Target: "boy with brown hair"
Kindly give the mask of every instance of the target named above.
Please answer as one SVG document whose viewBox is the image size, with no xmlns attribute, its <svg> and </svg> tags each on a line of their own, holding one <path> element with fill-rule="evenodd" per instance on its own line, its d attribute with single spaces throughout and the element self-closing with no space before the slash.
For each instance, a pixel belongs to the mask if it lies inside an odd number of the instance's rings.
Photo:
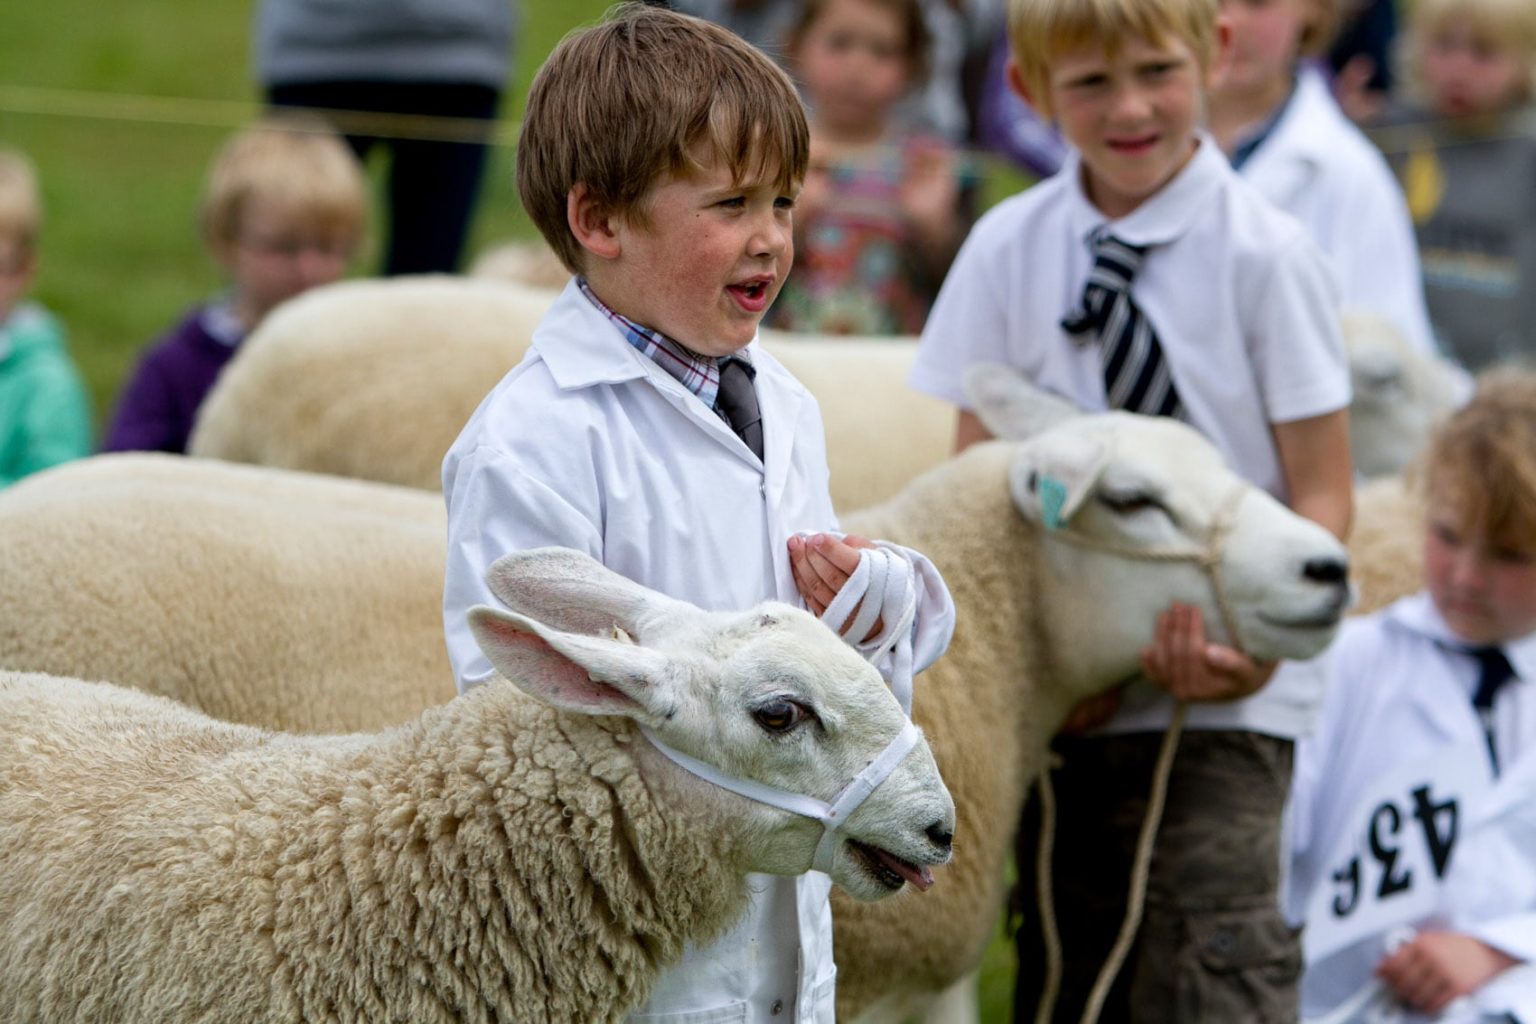
<svg viewBox="0 0 1536 1024">
<path fill-rule="evenodd" d="M 31 473 L 90 453 L 91 442 L 90 412 L 84 389 L 65 345 L 64 332 L 58 321 L 39 304 L 25 299 L 36 274 L 38 237 L 42 219 L 42 205 L 32 163 L 19 152 L 0 148 L 0 488 Z"/>
<path fill-rule="evenodd" d="M 1353 513 L 1347 426 L 1348 383 L 1335 286 L 1323 257 L 1301 224 L 1268 203 L 1237 175 L 1202 125 L 1205 97 L 1228 41 L 1215 0 L 1010 0 L 1008 78 L 1018 94 L 1057 124 L 1073 149 L 1060 173 L 989 210 L 963 245 L 927 323 L 911 375 L 912 386 L 958 405 L 957 448 L 989 436 L 965 402 L 963 378 L 973 363 L 1006 363 L 1087 410 L 1116 409 L 1181 418 L 1209 437 L 1239 474 L 1340 536 Z M 1300 947 L 1279 913 L 1280 828 L 1295 738 L 1307 732 L 1319 696 L 1309 673 L 1255 662 L 1233 646 L 1209 641 L 1197 610 L 1174 604 L 1150 631 L 1140 677 L 1073 719 L 1074 735 L 1062 737 L 1054 873 L 1065 960 L 1058 1019 L 1077 1019 L 1125 915 L 1127 885 L 1153 766 L 1177 699 L 1193 701 L 1174 761 L 1138 938 L 1106 1006 L 1105 1021 L 1278 1020 L 1294 1018 Z M 1032 1020 L 1041 985 L 1037 923 L 1021 928 L 1017 1020 Z M 1148 531 L 1172 510 L 1146 509 Z"/>
<path fill-rule="evenodd" d="M 1447 1021 L 1536 1019 L 1536 869 L 1529 844 L 1536 811 L 1536 489 L 1536 374 L 1508 370 L 1483 379 L 1471 401 L 1441 425 L 1409 479 L 1423 504 L 1423 590 L 1371 615 L 1348 620 L 1327 657 L 1328 687 L 1318 731 L 1298 744 L 1293 799 L 1293 864 L 1287 901 L 1293 920 L 1305 925 L 1306 968 L 1302 983 L 1303 1013 L 1343 1020 L 1345 1003 L 1355 1007 L 1348 1019 L 1401 1020 L 1417 1012 Z"/>
<path fill-rule="evenodd" d="M 367 214 L 368 194 L 360 165 L 340 137 L 315 118 L 297 115 L 272 116 L 237 133 L 225 143 L 213 161 L 198 213 L 203 243 L 229 280 L 228 292 L 193 309 L 142 356 L 122 396 L 103 442 L 103 450 L 185 451 L 199 405 L 241 343 L 277 305 L 310 288 L 341 279 L 361 238 Z"/>
<path fill-rule="evenodd" d="M 468 631 L 464 613 L 475 603 L 495 604 L 483 575 L 498 556 L 547 544 L 582 550 L 638 583 L 710 609 L 742 609 L 766 598 L 801 603 L 821 615 L 872 542 L 835 534 L 820 414 L 811 395 L 757 344 L 757 327 L 792 264 L 791 210 L 807 166 L 808 130 L 794 86 L 768 57 L 716 25 L 654 7 L 626 4 L 602 23 L 569 35 L 550 56 L 531 86 L 517 160 L 519 193 L 535 224 L 574 276 L 538 327 L 527 355 L 484 400 L 444 459 L 443 482 L 450 523 L 443 612 L 450 656 L 460 690 L 492 681 L 492 671 Z M 832 1021 L 834 974 L 827 877 L 787 864 L 784 876 L 752 876 L 750 909 L 744 920 L 707 947 L 689 949 L 663 972 L 637 1020 Z M 880 545 L 915 570 L 902 600 L 916 601 L 912 662 L 919 671 L 943 651 L 952 628 L 953 605 L 935 569 L 914 552 Z M 870 655 L 889 638 L 851 637 Z M 893 603 L 878 604 L 885 624 L 897 619 Z"/>
</svg>

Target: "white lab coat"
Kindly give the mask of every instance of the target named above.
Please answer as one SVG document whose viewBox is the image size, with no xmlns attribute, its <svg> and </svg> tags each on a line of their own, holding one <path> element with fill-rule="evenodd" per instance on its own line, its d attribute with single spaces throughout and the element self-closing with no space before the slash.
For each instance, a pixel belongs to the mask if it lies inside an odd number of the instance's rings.
<svg viewBox="0 0 1536 1024">
<path fill-rule="evenodd" d="M 1536 633 L 1503 646 L 1520 679 L 1499 692 L 1493 729 L 1503 770 L 1495 781 L 1482 727 L 1470 702 L 1477 675 L 1475 662 L 1446 645 L 1461 645 L 1421 592 L 1369 617 L 1349 621 L 1326 657 L 1328 687 L 1318 731 L 1298 743 L 1290 818 L 1293 858 L 1285 902 L 1292 921 L 1304 924 L 1303 1015 L 1316 1018 L 1368 984 L 1394 930 L 1428 928 L 1462 931 L 1521 960 L 1536 961 L 1536 704 Z M 1456 1020 L 1478 1020 L 1478 1014 L 1516 1012 L 1531 1020 L 1536 1007 L 1532 971 L 1511 971 L 1484 988 Z"/>
<path fill-rule="evenodd" d="M 835 530 L 819 409 L 812 395 L 754 341 L 750 346 L 765 434 L 762 462 L 700 399 L 627 342 L 572 282 L 537 327 L 528 354 L 483 401 L 445 458 L 442 477 L 449 510 L 444 616 L 450 656 L 461 690 L 486 680 L 493 672 L 468 631 L 464 612 L 475 603 L 496 604 L 482 577 L 488 565 L 506 552 L 551 544 L 582 550 L 636 582 L 708 609 L 742 609 L 771 598 L 803 606 L 788 563 L 787 540 L 797 530 Z M 683 961 L 661 976 L 639 1020 L 706 1024 L 833 1021 L 834 975 L 828 877 L 814 872 L 795 878 L 751 876 L 751 908 L 742 923 L 707 949 L 689 948 Z M 953 628 L 954 604 L 931 562 L 908 551 L 917 570 L 918 608 L 913 640 L 914 668 L 919 671 L 943 653 Z"/>
<path fill-rule="evenodd" d="M 1334 267 L 1345 312 L 1375 313 L 1395 325 L 1413 345 L 1426 352 L 1436 351 L 1422 285 L 1416 237 L 1405 198 L 1384 157 L 1340 111 L 1319 71 L 1305 67 L 1298 75 L 1295 92 L 1280 120 L 1241 168 L 1241 175 L 1271 202 L 1301 220 Z"/>
</svg>

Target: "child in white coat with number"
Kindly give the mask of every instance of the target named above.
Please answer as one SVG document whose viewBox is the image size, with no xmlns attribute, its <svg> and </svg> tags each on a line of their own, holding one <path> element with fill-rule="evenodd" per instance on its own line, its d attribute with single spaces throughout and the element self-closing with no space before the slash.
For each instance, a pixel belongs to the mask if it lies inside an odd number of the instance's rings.
<svg viewBox="0 0 1536 1024">
<path fill-rule="evenodd" d="M 1298 744 L 1292 799 L 1294 865 L 1287 900 L 1293 920 L 1304 925 L 1303 1017 L 1361 1019 L 1372 1002 L 1381 1020 L 1412 1020 L 1450 1010 L 1445 1021 L 1536 1019 L 1536 982 L 1526 964 L 1536 957 L 1536 865 L 1527 837 L 1536 809 L 1536 374 L 1511 373 L 1485 379 L 1472 401 L 1439 429 L 1415 477 L 1425 501 L 1424 590 L 1370 616 L 1349 621 L 1328 655 L 1329 686 L 1318 731 Z"/>
<path fill-rule="evenodd" d="M 712 610 L 746 609 L 765 599 L 801 603 L 821 615 L 871 542 L 835 534 L 821 417 L 813 396 L 756 343 L 759 321 L 783 283 L 792 259 L 791 211 L 808 163 L 808 130 L 793 84 L 764 54 L 717 26 L 660 8 L 627 4 L 608 21 L 567 37 L 540 69 L 530 90 L 518 156 L 518 190 L 536 225 L 575 276 L 537 328 L 528 354 L 485 399 L 447 455 L 442 472 L 449 517 L 444 615 L 450 656 L 460 689 L 489 682 L 493 673 L 466 628 L 465 613 L 474 604 L 496 602 L 482 578 L 489 565 L 510 551 L 549 545 L 578 549 L 643 585 Z M 828 877 L 814 872 L 794 877 L 752 876 L 749 911 L 728 933 L 665 967 L 637 1019 L 647 1021 L 831 1024 L 834 982 Z M 953 603 L 935 569 L 917 554 L 885 544 L 914 574 L 868 634 L 848 638 L 867 652 L 902 620 L 907 599 L 915 601 L 911 655 L 917 671 L 943 653 L 953 625 Z"/>
</svg>

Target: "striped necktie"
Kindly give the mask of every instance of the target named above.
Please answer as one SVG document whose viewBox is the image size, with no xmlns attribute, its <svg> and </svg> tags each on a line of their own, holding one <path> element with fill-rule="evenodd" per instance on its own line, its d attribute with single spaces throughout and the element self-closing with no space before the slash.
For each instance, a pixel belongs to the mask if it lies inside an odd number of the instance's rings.
<svg viewBox="0 0 1536 1024">
<path fill-rule="evenodd" d="M 1182 415 L 1182 407 L 1160 344 L 1151 325 L 1130 296 L 1130 287 L 1149 247 L 1131 245 L 1101 231 L 1093 239 L 1094 262 L 1082 295 L 1081 307 L 1060 321 L 1063 329 L 1077 337 L 1079 345 L 1098 340 L 1108 407 L 1146 414 L 1176 417 Z"/>
</svg>

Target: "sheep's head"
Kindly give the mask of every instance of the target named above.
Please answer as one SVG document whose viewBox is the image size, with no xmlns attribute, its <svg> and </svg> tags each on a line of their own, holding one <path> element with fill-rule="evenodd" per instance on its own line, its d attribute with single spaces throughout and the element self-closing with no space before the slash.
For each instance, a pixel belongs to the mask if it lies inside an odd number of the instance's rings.
<svg viewBox="0 0 1536 1024">
<path fill-rule="evenodd" d="M 540 549 L 499 559 L 488 577 L 493 590 L 514 612 L 480 606 L 469 613 L 480 646 L 500 673 L 534 697 L 572 712 L 630 717 L 668 746 L 733 778 L 829 802 L 905 728 L 906 717 L 876 670 L 809 613 L 773 601 L 741 613 L 710 613 L 639 586 L 573 550 Z M 925 742 L 920 740 L 840 829 L 830 876 L 856 899 L 877 899 L 899 890 L 908 881 L 926 889 L 930 866 L 948 861 L 955 809 Z M 745 871 L 793 875 L 808 870 L 823 830 L 818 821 L 720 790 L 690 777 L 673 778 L 691 801 L 721 810 L 719 827 L 737 832 Z M 676 777 L 680 770 L 638 741 L 644 763 Z"/>
<path fill-rule="evenodd" d="M 1434 423 L 1464 401 L 1471 390 L 1470 378 L 1456 366 L 1436 356 L 1415 349 L 1391 324 L 1376 316 L 1352 313 L 1344 319 L 1344 335 L 1349 363 L 1353 396 L 1350 411 L 1351 448 L 1357 471 L 1368 477 L 1390 475 L 1401 471 L 1426 445 Z"/>
<path fill-rule="evenodd" d="M 1342 545 L 1321 527 L 1293 513 L 1228 470 L 1216 449 L 1196 431 L 1174 420 L 1119 413 L 1088 415 L 1061 411 L 1018 428 L 1018 419 L 997 418 L 995 406 L 984 412 L 985 392 L 1007 386 L 1014 401 L 1039 410 L 1019 389 L 1033 386 L 990 368 L 986 385 L 977 388 L 978 412 L 1002 437 L 1030 431 L 1011 462 L 1009 487 L 1019 513 L 1040 527 L 1048 580 L 1041 584 L 1042 614 L 1060 668 L 1090 689 L 1136 673 L 1138 651 L 1151 640 L 1157 615 L 1175 601 L 1201 607 L 1210 634 L 1261 659 L 1314 657 L 1331 641 L 1348 603 L 1347 558 Z"/>
</svg>

